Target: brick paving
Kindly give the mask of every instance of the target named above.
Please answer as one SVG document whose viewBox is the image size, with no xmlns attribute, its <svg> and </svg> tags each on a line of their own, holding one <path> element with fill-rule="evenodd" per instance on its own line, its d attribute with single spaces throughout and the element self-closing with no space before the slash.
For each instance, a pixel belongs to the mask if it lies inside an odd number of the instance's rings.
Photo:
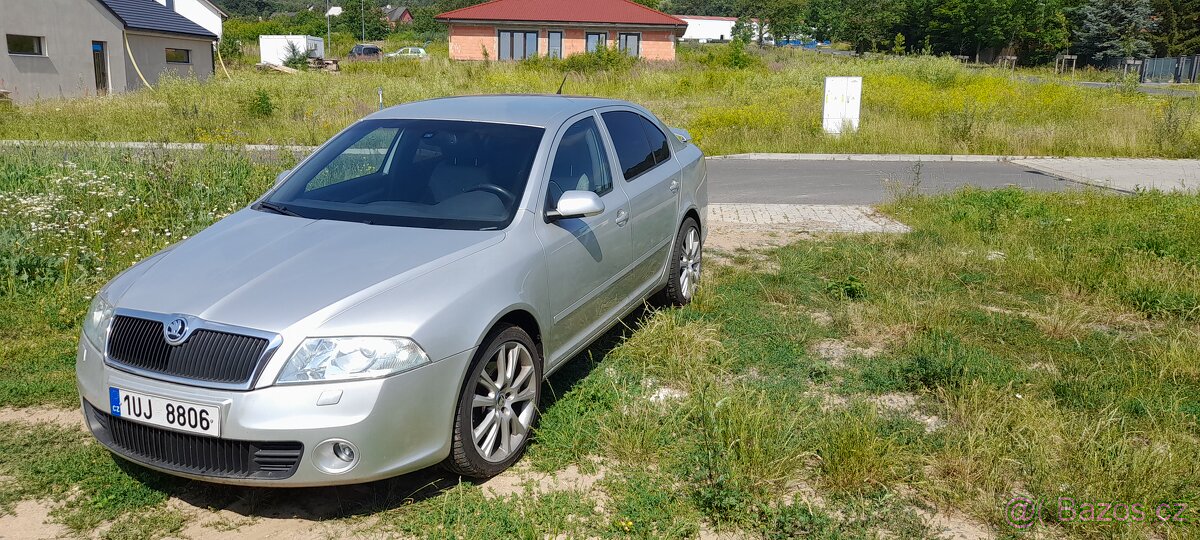
<svg viewBox="0 0 1200 540">
<path fill-rule="evenodd" d="M 709 220 L 754 227 L 759 226 L 813 232 L 869 233 L 901 233 L 910 231 L 908 227 L 886 216 L 876 213 L 870 206 L 844 205 L 772 204 L 709 204 L 708 215 Z"/>
</svg>

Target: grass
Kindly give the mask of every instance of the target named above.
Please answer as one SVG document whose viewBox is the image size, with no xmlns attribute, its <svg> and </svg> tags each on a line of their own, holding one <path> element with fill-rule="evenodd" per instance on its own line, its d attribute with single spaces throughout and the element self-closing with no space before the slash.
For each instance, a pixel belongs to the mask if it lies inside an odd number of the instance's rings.
<svg viewBox="0 0 1200 540">
<path fill-rule="evenodd" d="M 377 110 L 377 88 L 383 88 L 385 105 L 443 96 L 500 93 L 553 93 L 563 81 L 565 67 L 578 69 L 567 74 L 566 93 L 627 99 L 647 106 L 671 125 L 687 128 L 707 154 L 726 154 L 746 152 L 955 153 L 1026 155 L 1200 157 L 1200 102 L 1196 100 L 1083 88 L 1058 81 L 1033 82 L 1005 70 L 970 68 L 950 59 L 923 57 L 852 59 L 786 49 L 758 51 L 736 56 L 720 47 L 682 47 L 678 63 L 641 62 L 629 68 L 613 62 L 451 62 L 440 43 L 426 62 L 403 61 L 346 63 L 341 73 L 309 72 L 292 75 L 259 72 L 250 67 L 233 67 L 230 80 L 220 76 L 206 83 L 176 79 L 163 81 L 157 89 L 101 98 L 65 100 L 53 98 L 0 110 L 0 139 L 120 140 L 317 145 L 360 117 Z M 824 77 L 839 75 L 863 75 L 862 128 L 851 136 L 831 137 L 821 131 Z"/>
<path fill-rule="evenodd" d="M 1018 534 L 1006 519 L 1005 506 L 1016 495 L 1046 502 L 1035 530 L 1067 538 L 1191 537 L 1200 534 L 1194 512 L 1182 523 L 1065 520 L 1054 511 L 1061 496 L 1096 503 L 1200 505 L 1200 290 L 1200 196 L 1151 192 L 1122 196 L 1091 192 L 1033 193 L 967 190 L 933 198 L 902 195 L 883 209 L 913 227 L 906 235 L 831 236 L 805 241 L 765 253 L 724 253 L 731 264 L 709 266 L 703 289 L 687 309 L 648 312 L 548 381 L 542 426 L 524 464 L 551 473 L 572 465 L 602 477 L 592 488 L 490 495 L 486 487 L 449 479 L 395 481 L 354 489 L 282 492 L 220 488 L 165 477 L 116 462 L 81 432 L 46 425 L 0 424 L 0 509 L 28 499 L 56 501 L 52 518 L 80 534 L 100 530 L 112 537 L 159 537 L 179 532 L 191 518 L 168 519 L 164 501 L 171 496 L 217 508 L 248 500 L 253 515 L 293 500 L 336 500 L 332 510 L 307 515 L 360 535 L 407 535 L 439 538 L 505 535 L 521 537 L 690 538 L 705 530 L 739 531 L 766 538 L 930 537 L 936 533 L 920 515 L 927 512 L 960 513 L 1009 537 Z M 127 153 L 76 148 L 0 148 L 0 261 L 7 269 L 0 291 L 0 338 L 17 345 L 0 348 L 0 400 L 7 405 L 75 405 L 71 360 L 86 299 L 117 271 L 247 203 L 291 157 L 257 160 L 237 151 Z M 860 353 L 824 359 L 812 351 L 821 340 L 840 340 Z"/>
</svg>

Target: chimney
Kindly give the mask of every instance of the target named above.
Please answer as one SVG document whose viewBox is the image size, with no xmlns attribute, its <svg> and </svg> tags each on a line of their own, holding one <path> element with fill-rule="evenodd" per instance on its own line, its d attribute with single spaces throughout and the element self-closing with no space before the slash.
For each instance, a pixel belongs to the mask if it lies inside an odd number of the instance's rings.
<svg viewBox="0 0 1200 540">
<path fill-rule="evenodd" d="M 172 11 L 175 11 L 175 0 L 166 0 L 166 2 L 165 6 Z"/>
</svg>

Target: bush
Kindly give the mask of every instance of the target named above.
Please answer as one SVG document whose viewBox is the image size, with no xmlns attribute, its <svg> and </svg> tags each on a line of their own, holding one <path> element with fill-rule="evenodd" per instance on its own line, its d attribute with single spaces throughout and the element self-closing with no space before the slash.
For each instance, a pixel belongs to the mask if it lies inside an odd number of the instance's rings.
<svg viewBox="0 0 1200 540">
<path fill-rule="evenodd" d="M 299 70 L 305 70 L 308 66 L 308 56 L 307 51 L 303 49 L 294 43 L 289 41 L 287 45 L 287 51 L 283 63 L 284 66 Z"/>
<path fill-rule="evenodd" d="M 601 47 L 592 52 L 571 55 L 564 59 L 555 62 L 556 67 L 562 71 L 571 72 L 587 73 L 603 71 L 612 71 L 627 70 L 637 63 L 638 59 L 623 52 L 614 47 Z"/>
<path fill-rule="evenodd" d="M 246 103 L 246 111 L 250 116 L 258 118 L 266 118 L 271 116 L 276 108 L 269 95 L 265 90 L 260 89 L 255 92 L 253 97 Z"/>
<path fill-rule="evenodd" d="M 747 51 L 745 41 L 735 40 L 714 50 L 710 49 L 707 54 L 699 58 L 699 62 L 704 66 L 737 69 L 744 69 L 761 66 L 764 62 L 757 56 Z"/>
</svg>

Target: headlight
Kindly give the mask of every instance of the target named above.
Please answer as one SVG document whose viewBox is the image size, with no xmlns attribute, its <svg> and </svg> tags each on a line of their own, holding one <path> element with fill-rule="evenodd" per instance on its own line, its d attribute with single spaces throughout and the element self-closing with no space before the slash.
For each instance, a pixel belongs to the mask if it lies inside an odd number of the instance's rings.
<svg viewBox="0 0 1200 540">
<path fill-rule="evenodd" d="M 404 338 L 382 337 L 331 337 L 331 338 L 307 338 L 288 360 L 277 379 L 277 383 L 298 383 L 302 382 L 378 378 L 413 369 L 430 361 L 425 352 L 414 341 Z"/>
<path fill-rule="evenodd" d="M 93 346 L 102 351 L 104 350 L 108 329 L 113 317 L 114 308 L 105 300 L 101 294 L 96 294 L 83 321 L 83 333 Z"/>
</svg>

